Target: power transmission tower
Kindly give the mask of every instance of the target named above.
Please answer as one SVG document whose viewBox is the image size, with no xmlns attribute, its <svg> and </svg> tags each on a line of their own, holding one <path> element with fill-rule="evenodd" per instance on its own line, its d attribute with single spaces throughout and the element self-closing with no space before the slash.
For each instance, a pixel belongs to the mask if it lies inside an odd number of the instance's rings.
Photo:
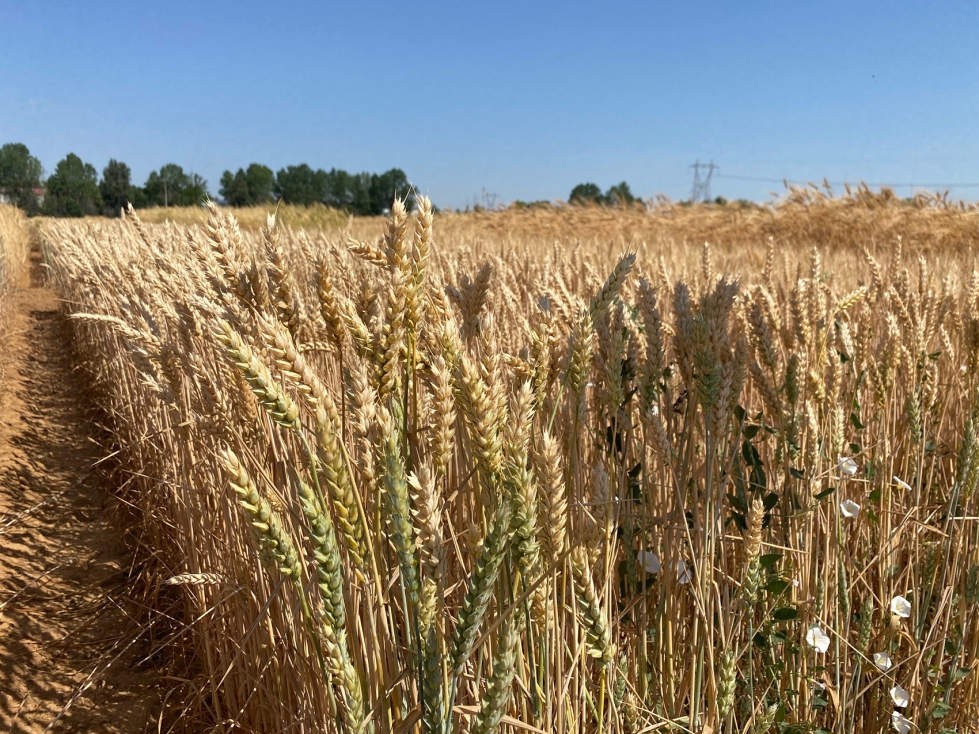
<svg viewBox="0 0 979 734">
<path fill-rule="evenodd" d="M 497 193 L 488 192 L 484 186 L 482 189 L 482 205 L 484 209 L 495 209 L 497 197 Z"/>
<path fill-rule="evenodd" d="M 698 160 L 689 167 L 694 170 L 694 178 L 691 193 L 691 202 L 707 202 L 711 200 L 710 191 L 710 187 L 712 175 L 714 171 L 720 169 L 712 161 L 708 164 L 701 164 Z M 704 176 L 700 175 L 702 170 L 706 173 Z"/>
</svg>

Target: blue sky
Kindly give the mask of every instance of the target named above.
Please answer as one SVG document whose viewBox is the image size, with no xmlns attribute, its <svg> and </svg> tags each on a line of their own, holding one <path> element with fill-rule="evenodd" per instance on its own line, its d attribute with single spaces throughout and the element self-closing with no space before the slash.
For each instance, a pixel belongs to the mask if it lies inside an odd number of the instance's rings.
<svg viewBox="0 0 979 734">
<path fill-rule="evenodd" d="M 566 198 L 573 184 L 592 180 L 604 188 L 625 179 L 637 195 L 688 196 L 695 159 L 720 165 L 712 193 L 761 200 L 781 185 L 726 176 L 910 183 L 979 182 L 979 4 L 950 2 L 604 2 L 387 3 L 119 2 L 0 2 L 0 142 L 25 142 L 49 171 L 70 151 L 101 169 L 111 156 L 129 163 L 137 183 L 161 165 L 173 161 L 204 176 L 215 193 L 222 170 L 261 161 L 274 169 L 300 162 L 357 171 L 402 167 L 415 185 L 442 206 L 463 206 L 486 189 L 501 201 Z M 952 190 L 955 197 L 979 198 L 978 187 Z"/>
</svg>

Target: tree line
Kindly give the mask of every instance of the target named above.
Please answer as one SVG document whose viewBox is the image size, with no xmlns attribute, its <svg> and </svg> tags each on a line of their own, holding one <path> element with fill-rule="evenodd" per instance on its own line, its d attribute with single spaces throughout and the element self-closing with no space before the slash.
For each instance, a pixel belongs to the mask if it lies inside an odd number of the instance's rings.
<svg viewBox="0 0 979 734">
<path fill-rule="evenodd" d="M 616 185 L 611 186 L 604 194 L 596 183 L 585 183 L 576 185 L 572 190 L 569 197 L 569 204 L 594 204 L 612 206 L 630 205 L 641 200 L 633 195 L 628 184 L 624 181 Z"/>
<path fill-rule="evenodd" d="M 380 215 L 388 209 L 395 196 L 404 199 L 409 210 L 414 206 L 414 192 L 403 170 L 395 168 L 380 174 L 366 172 L 354 174 L 336 168 L 326 171 L 303 164 L 285 167 L 274 174 L 268 167 L 253 162 L 247 169 L 239 168 L 237 172 L 225 171 L 221 178 L 219 193 L 225 202 L 232 206 L 258 205 L 280 199 L 284 202 L 308 206 L 317 203 L 362 216 Z"/>
<path fill-rule="evenodd" d="M 111 158 L 100 177 L 94 166 L 71 153 L 58 163 L 53 173 L 45 178 L 42 164 L 23 143 L 9 143 L 0 147 L 0 197 L 32 214 L 74 217 L 93 215 L 117 216 L 130 202 L 135 208 L 199 205 L 210 196 L 207 181 L 197 173 L 188 173 L 179 165 L 170 163 L 150 173 L 143 186 L 133 185 L 131 170 L 125 163 Z M 266 166 L 254 163 L 233 173 L 225 170 L 221 178 L 218 193 L 226 204 L 237 207 L 266 204 L 276 201 L 307 206 L 318 203 L 362 216 L 383 214 L 396 196 L 407 199 L 409 209 L 413 206 L 413 190 L 404 172 L 396 167 L 382 174 L 370 173 L 351 174 L 339 169 L 315 170 L 306 164 L 285 167 L 276 173 Z"/>
</svg>

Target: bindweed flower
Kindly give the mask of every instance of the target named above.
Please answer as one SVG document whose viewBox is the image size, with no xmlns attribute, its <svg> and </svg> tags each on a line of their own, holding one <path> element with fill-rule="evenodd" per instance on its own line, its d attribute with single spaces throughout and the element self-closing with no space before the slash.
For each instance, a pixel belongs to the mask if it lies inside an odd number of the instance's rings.
<svg viewBox="0 0 979 734">
<path fill-rule="evenodd" d="M 647 574 L 658 574 L 661 570 L 661 563 L 659 557 L 653 552 L 645 550 L 640 550 L 637 555 L 637 561 L 640 563 Z"/>
<path fill-rule="evenodd" d="M 893 476 L 893 479 L 896 484 L 902 488 L 908 491 L 912 491 L 913 488 L 907 483 L 896 476 Z"/>
<path fill-rule="evenodd" d="M 856 475 L 858 468 L 857 463 L 851 457 L 839 457 L 838 464 L 838 468 L 842 476 L 849 477 Z"/>
<path fill-rule="evenodd" d="M 893 728 L 900 734 L 909 734 L 912 726 L 910 721 L 897 711 L 896 711 L 891 714 Z"/>
<path fill-rule="evenodd" d="M 902 618 L 909 618 L 911 615 L 911 604 L 907 599 L 899 595 L 893 598 L 890 605 L 891 612 L 895 615 Z"/>
<path fill-rule="evenodd" d="M 840 510 L 844 517 L 849 518 L 854 518 L 858 516 L 861 506 L 852 500 L 847 499 L 840 504 Z"/>
<path fill-rule="evenodd" d="M 814 626 L 807 631 L 806 642 L 813 648 L 820 653 L 824 653 L 828 650 L 830 643 L 830 639 L 822 629 L 818 626 Z"/>
<path fill-rule="evenodd" d="M 908 691 L 899 685 L 895 685 L 889 692 L 893 702 L 897 707 L 906 708 L 910 700 Z"/>
<path fill-rule="evenodd" d="M 891 668 L 893 664 L 892 660 L 888 654 L 884 652 L 878 652 L 873 654 L 873 662 L 876 667 L 883 672 L 885 672 Z"/>
<path fill-rule="evenodd" d="M 684 560 L 679 560 L 676 568 L 677 572 L 677 579 L 679 584 L 688 584 L 692 579 L 692 569 Z"/>
</svg>

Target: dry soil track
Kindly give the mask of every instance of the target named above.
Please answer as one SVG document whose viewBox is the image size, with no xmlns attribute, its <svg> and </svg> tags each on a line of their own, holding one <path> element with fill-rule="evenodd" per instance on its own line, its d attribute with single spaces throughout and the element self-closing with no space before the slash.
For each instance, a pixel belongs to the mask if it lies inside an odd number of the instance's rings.
<svg viewBox="0 0 979 734">
<path fill-rule="evenodd" d="M 142 732 L 155 727 L 148 717 L 156 708 L 151 666 L 140 663 L 146 651 L 132 642 L 134 626 L 123 599 L 133 557 L 123 540 L 120 514 L 97 463 L 102 453 L 92 436 L 81 376 L 73 369 L 68 323 L 60 310 L 57 294 L 48 287 L 38 251 L 33 251 L 29 268 L 6 304 L 5 335 L 0 343 L 0 416 L 0 733 L 20 732 Z"/>
</svg>

